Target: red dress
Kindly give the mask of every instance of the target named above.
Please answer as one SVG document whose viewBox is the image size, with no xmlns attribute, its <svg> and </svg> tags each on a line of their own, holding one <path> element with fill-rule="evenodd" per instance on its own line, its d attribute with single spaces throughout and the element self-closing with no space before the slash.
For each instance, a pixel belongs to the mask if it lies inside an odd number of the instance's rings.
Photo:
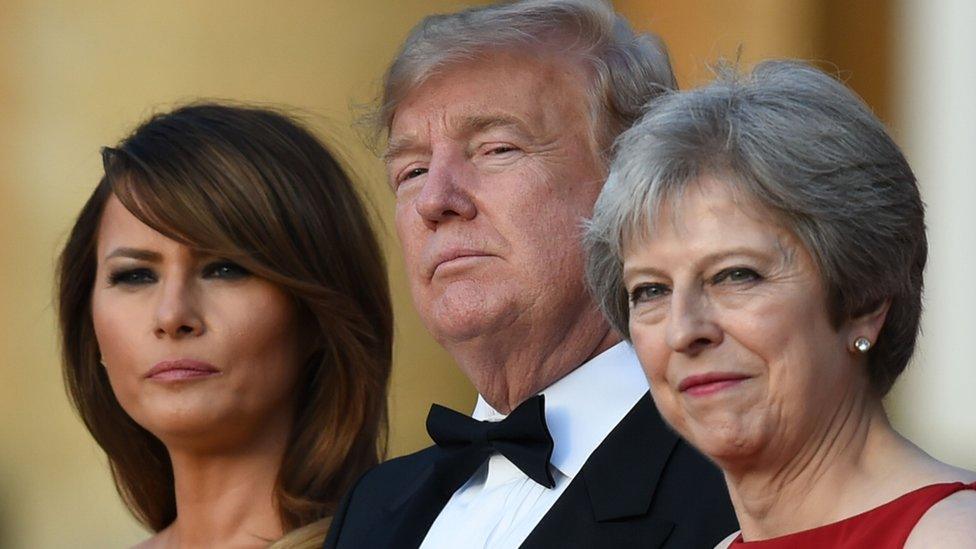
<svg viewBox="0 0 976 549">
<path fill-rule="evenodd" d="M 851 549 L 859 548 L 901 549 L 912 530 L 923 515 L 935 504 L 958 491 L 967 490 L 976 490 L 976 482 L 969 484 L 957 482 L 930 485 L 908 493 L 894 500 L 868 511 L 831 524 L 771 539 L 749 542 L 743 542 L 741 534 L 731 543 L 730 548 L 754 549 L 834 548 Z"/>
</svg>

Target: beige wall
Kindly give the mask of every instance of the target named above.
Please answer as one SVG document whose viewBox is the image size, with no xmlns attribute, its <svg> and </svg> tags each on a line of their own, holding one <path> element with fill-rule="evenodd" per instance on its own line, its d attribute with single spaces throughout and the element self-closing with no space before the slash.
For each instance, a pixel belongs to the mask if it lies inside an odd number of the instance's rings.
<svg viewBox="0 0 976 549">
<path fill-rule="evenodd" d="M 816 0 L 617 0 L 613 3 L 620 12 L 626 15 L 634 27 L 654 31 L 663 37 L 669 48 L 673 64 L 681 87 L 693 87 L 709 80 L 711 76 L 709 65 L 719 58 L 730 60 L 740 59 L 746 65 L 763 58 L 790 56 L 813 57 L 818 51 L 818 30 L 821 23 L 821 2 Z"/>
<path fill-rule="evenodd" d="M 976 407 L 973 394 L 976 387 L 976 349 L 973 345 L 976 303 L 976 245 L 976 187 L 973 183 L 972 150 L 976 143 L 976 102 L 972 101 L 976 83 L 976 65 L 971 57 L 976 48 L 976 4 L 970 0 L 941 0 L 937 2 L 901 1 L 893 29 L 900 38 L 896 48 L 898 63 L 892 79 L 896 93 L 893 99 L 907 155 L 917 176 L 927 209 L 929 256 L 926 273 L 925 309 L 919 346 L 913 363 L 895 388 L 896 421 L 906 435 L 938 458 L 976 470 Z"/>
<path fill-rule="evenodd" d="M 400 454 L 426 445 L 422 421 L 431 400 L 465 410 L 475 394 L 447 357 L 426 335 L 410 305 L 391 224 L 392 204 L 378 162 L 363 149 L 350 127 L 350 104 L 369 102 L 381 72 L 410 26 L 425 14 L 483 2 L 452 0 L 225 0 L 150 2 L 61 0 L 0 0 L 0 327 L 0 547 L 115 547 L 132 543 L 146 535 L 130 520 L 112 489 L 102 456 L 68 406 L 60 382 L 51 298 L 53 260 L 74 217 L 99 175 L 98 146 L 113 143 L 145 115 L 191 98 L 212 97 L 290 105 L 303 109 L 316 129 L 340 144 L 371 194 L 384 225 L 383 239 L 390 261 L 397 318 L 397 352 L 391 399 L 391 454 Z M 889 2 L 872 0 L 850 3 L 840 0 L 620 0 L 614 3 L 639 27 L 658 29 L 669 44 L 683 86 L 707 80 L 706 64 L 720 56 L 733 57 L 741 44 L 745 63 L 769 56 L 797 56 L 829 60 L 850 72 L 851 82 L 885 118 L 889 92 L 887 41 Z"/>
<path fill-rule="evenodd" d="M 744 0 L 617 0 L 613 3 L 637 28 L 653 30 L 663 37 L 669 48 L 681 87 L 694 87 L 711 79 L 710 65 L 718 59 L 737 60 L 744 69 L 760 60 L 772 58 L 800 58 L 815 62 L 823 68 L 837 72 L 860 94 L 882 119 L 888 120 L 890 110 L 893 7 L 891 0 Z"/>
</svg>

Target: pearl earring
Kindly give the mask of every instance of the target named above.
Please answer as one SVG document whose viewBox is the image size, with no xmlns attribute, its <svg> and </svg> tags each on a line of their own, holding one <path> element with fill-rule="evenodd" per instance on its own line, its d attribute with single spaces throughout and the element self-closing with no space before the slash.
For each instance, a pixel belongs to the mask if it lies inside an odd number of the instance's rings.
<svg viewBox="0 0 976 549">
<path fill-rule="evenodd" d="M 864 337 L 858 337 L 854 342 L 854 346 L 858 351 L 862 353 L 867 353 L 871 349 L 872 345 L 871 341 Z"/>
</svg>

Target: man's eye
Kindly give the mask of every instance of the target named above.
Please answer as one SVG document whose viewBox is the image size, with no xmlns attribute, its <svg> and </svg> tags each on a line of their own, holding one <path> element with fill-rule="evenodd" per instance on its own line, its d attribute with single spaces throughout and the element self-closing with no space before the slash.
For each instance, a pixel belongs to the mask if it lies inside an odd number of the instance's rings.
<svg viewBox="0 0 976 549">
<path fill-rule="evenodd" d="M 713 283 L 717 284 L 726 281 L 737 283 L 756 281 L 761 280 L 762 277 L 752 269 L 741 267 L 726 269 L 720 272 L 713 277 Z"/>
<path fill-rule="evenodd" d="M 209 264 L 203 269 L 203 278 L 214 278 L 234 280 L 250 276 L 250 272 L 237 264 L 229 261 L 222 261 Z"/>
<path fill-rule="evenodd" d="M 154 283 L 156 279 L 155 273 L 151 270 L 147 268 L 137 268 L 133 269 L 123 269 L 112 272 L 109 277 L 110 286 L 119 285 L 134 286 Z"/>
<path fill-rule="evenodd" d="M 428 171 L 426 168 L 415 168 L 408 171 L 403 174 L 400 180 L 403 181 L 409 180 L 424 174 Z"/>
<path fill-rule="evenodd" d="M 632 305 L 651 301 L 666 295 L 670 293 L 670 289 L 666 285 L 658 283 L 651 283 L 647 284 L 642 284 L 637 286 L 631 290 L 629 298 Z"/>
<path fill-rule="evenodd" d="M 488 150 L 486 153 L 488 155 L 499 155 L 515 151 L 518 149 L 515 146 L 505 145 L 502 146 L 497 146 Z"/>
</svg>

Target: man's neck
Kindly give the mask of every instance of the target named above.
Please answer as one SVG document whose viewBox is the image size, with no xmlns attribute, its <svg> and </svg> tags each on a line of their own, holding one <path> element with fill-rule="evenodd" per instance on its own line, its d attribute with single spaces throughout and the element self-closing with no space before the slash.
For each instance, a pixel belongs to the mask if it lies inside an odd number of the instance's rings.
<svg viewBox="0 0 976 549">
<path fill-rule="evenodd" d="M 493 337 L 487 336 L 461 344 L 447 346 L 448 350 L 487 403 L 500 413 L 507 414 L 521 403 L 554 383 L 594 357 L 618 343 L 621 339 L 602 319 L 588 318 L 576 323 L 560 333 L 541 333 L 537 331 L 527 331 L 518 337 Z"/>
</svg>

